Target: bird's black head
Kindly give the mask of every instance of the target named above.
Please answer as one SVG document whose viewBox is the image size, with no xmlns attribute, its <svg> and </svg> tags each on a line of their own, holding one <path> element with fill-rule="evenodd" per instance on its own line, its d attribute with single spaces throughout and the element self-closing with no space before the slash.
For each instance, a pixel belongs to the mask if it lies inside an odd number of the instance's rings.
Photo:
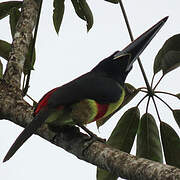
<svg viewBox="0 0 180 180">
<path fill-rule="evenodd" d="M 113 79 L 120 83 L 122 85 L 123 85 L 126 78 L 128 74 L 132 68 L 131 60 L 131 55 L 127 53 L 122 53 L 121 55 L 117 56 L 115 55 L 118 53 L 120 53 L 120 51 L 117 51 L 110 56 L 101 61 L 92 71 L 93 72 L 99 73 L 99 75 L 105 76 Z"/>
<path fill-rule="evenodd" d="M 123 85 L 126 78 L 128 74 L 132 68 L 133 64 L 135 61 L 144 50 L 153 38 L 161 28 L 164 24 L 168 18 L 167 16 L 160 21 L 144 33 L 134 41 L 121 51 L 117 51 L 110 56 L 99 63 L 92 71 L 93 72 L 99 73 L 99 75 L 109 77 L 117 81 L 122 85 Z"/>
</svg>

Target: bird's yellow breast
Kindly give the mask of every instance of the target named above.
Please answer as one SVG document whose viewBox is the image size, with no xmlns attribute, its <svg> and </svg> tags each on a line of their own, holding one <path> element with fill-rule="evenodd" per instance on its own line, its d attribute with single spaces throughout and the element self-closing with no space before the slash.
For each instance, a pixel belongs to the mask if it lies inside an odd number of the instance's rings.
<svg viewBox="0 0 180 180">
<path fill-rule="evenodd" d="M 103 118 L 106 117 L 111 114 L 116 110 L 118 109 L 118 108 L 122 103 L 124 99 L 125 95 L 125 91 L 122 87 L 122 94 L 120 98 L 117 102 L 111 103 L 109 105 L 107 111 L 103 117 Z"/>
</svg>

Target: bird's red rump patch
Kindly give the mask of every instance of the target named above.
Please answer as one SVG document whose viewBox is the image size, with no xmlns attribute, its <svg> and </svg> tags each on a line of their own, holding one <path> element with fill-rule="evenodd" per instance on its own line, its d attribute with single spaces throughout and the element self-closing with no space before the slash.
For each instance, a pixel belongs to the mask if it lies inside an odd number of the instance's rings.
<svg viewBox="0 0 180 180">
<path fill-rule="evenodd" d="M 97 104 L 98 112 L 95 118 L 94 119 L 95 122 L 97 120 L 104 116 L 107 111 L 108 107 L 108 104 L 101 104 L 95 103 Z"/>
<path fill-rule="evenodd" d="M 34 115 L 38 114 L 41 109 L 47 105 L 48 101 L 48 100 L 54 91 L 56 91 L 57 88 L 55 88 L 53 89 L 44 95 L 42 98 L 39 102 L 34 112 Z"/>
</svg>

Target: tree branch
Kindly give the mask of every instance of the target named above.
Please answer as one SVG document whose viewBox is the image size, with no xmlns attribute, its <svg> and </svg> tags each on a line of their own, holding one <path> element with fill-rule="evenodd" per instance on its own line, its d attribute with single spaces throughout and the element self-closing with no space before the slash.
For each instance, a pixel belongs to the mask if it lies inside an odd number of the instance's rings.
<svg viewBox="0 0 180 180">
<path fill-rule="evenodd" d="M 15 87 L 20 88 L 21 80 L 21 76 L 23 69 L 23 67 L 29 47 L 30 42 L 32 37 L 32 32 L 35 25 L 38 12 L 38 5 L 35 0 L 24 0 L 22 10 L 22 12 L 16 27 L 16 32 L 13 39 L 12 45 L 12 49 L 10 54 L 9 59 L 4 76 L 4 80 L 9 84 L 10 84 Z"/>
<path fill-rule="evenodd" d="M 162 164 L 152 161 L 137 157 L 124 152 L 118 150 L 100 142 L 90 140 L 88 136 L 80 132 L 78 128 L 70 129 L 64 129 L 58 133 L 56 133 L 50 130 L 46 124 L 38 130 L 37 134 L 43 138 L 59 147 L 60 147 L 73 154 L 82 160 L 86 161 L 99 167 L 105 169 L 118 176 L 129 179 L 144 179 L 148 180 L 153 179 L 163 180 L 170 179 L 180 179 L 180 169 L 167 165 Z M 21 90 L 16 89 L 12 86 L 7 85 L 3 80 L 0 85 L 0 119 L 4 118 L 9 120 L 25 128 L 32 119 L 32 114 L 33 108 L 26 102 L 21 98 Z"/>
<path fill-rule="evenodd" d="M 145 180 L 154 179 L 164 180 L 169 179 L 180 179 L 180 169 L 141 158 L 136 157 L 120 151 L 100 142 L 94 142 L 90 140 L 88 136 L 79 132 L 79 129 L 75 128 L 72 130 L 65 129 L 58 133 L 56 133 L 50 130 L 47 125 L 43 125 L 38 131 L 37 134 L 43 138 L 73 154 L 79 158 L 97 166 L 105 169 L 109 171 L 118 176 L 130 179 L 147 179 Z M 39 0 L 24 0 L 21 18 L 19 20 L 17 27 L 17 31 L 15 34 L 12 46 L 12 51 L 10 55 L 9 61 L 5 72 L 4 79 L 0 81 L 0 119 L 6 119 L 11 121 L 23 127 L 25 127 L 31 122 L 32 118 L 33 107 L 23 100 L 21 90 L 19 89 L 21 80 L 21 76 L 26 55 L 28 51 L 29 45 L 32 37 L 32 33 L 36 20 L 38 9 L 36 2 Z"/>
</svg>

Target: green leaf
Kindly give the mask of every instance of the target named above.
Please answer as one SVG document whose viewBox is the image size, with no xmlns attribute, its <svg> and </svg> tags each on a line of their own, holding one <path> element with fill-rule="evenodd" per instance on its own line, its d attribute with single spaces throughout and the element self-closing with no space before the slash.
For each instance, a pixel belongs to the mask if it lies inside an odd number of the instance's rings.
<svg viewBox="0 0 180 180">
<path fill-rule="evenodd" d="M 169 125 L 163 122 L 160 123 L 160 128 L 161 136 L 164 152 L 166 163 L 170 165 L 174 166 L 178 168 L 180 168 L 180 139 L 179 137 L 173 128 Z"/>
<path fill-rule="evenodd" d="M 10 22 L 11 34 L 13 38 L 16 30 L 16 26 L 20 16 L 20 10 L 19 12 L 18 8 L 12 8 L 10 11 L 10 19 L 9 20 Z"/>
<path fill-rule="evenodd" d="M 82 9 L 79 1 L 75 0 L 71 0 L 72 3 L 74 7 L 76 13 L 81 19 L 86 21 L 86 19 L 84 15 L 84 13 Z"/>
<path fill-rule="evenodd" d="M 30 71 L 34 69 L 33 67 L 35 62 L 36 56 L 35 49 L 33 50 L 32 51 L 33 39 L 31 39 L 31 43 L 30 44 L 28 53 L 27 53 L 25 62 L 23 68 L 23 72 L 25 75 L 29 74 Z M 31 58 L 31 55 L 33 52 L 33 56 Z"/>
<path fill-rule="evenodd" d="M 3 77 L 3 65 L 0 59 L 0 79 L 4 78 Z"/>
<path fill-rule="evenodd" d="M 22 1 L 7 1 L 9 2 L 4 2 L 0 3 L 0 19 L 2 19 L 8 15 L 9 15 L 11 8 L 16 7 L 17 8 L 21 8 L 22 6 Z"/>
<path fill-rule="evenodd" d="M 138 126 L 140 118 L 140 113 L 138 107 L 134 107 L 126 111 L 120 119 L 113 131 L 107 142 L 107 144 L 108 144 L 113 147 L 125 152 L 130 153 L 138 128 Z M 97 180 L 115 180 L 119 177 L 117 177 L 110 173 L 105 170 L 97 168 Z"/>
<path fill-rule="evenodd" d="M 103 169 L 97 168 L 97 172 L 96 179 L 99 180 L 117 180 L 118 178 L 118 177 Z"/>
<path fill-rule="evenodd" d="M 162 70 L 161 64 L 161 60 L 163 56 L 163 49 L 161 48 L 155 58 L 154 64 L 153 67 L 154 74 L 158 73 L 161 69 Z"/>
<path fill-rule="evenodd" d="M 136 89 L 135 87 L 128 83 L 125 83 L 125 97 L 123 102 L 120 107 L 121 108 L 125 106 L 127 104 L 138 94 L 139 90 L 140 89 Z"/>
<path fill-rule="evenodd" d="M 0 41 L 0 56 L 6 60 L 8 60 L 10 51 L 11 51 L 11 44 L 5 41 L 1 40 Z"/>
<path fill-rule="evenodd" d="M 140 118 L 140 113 L 138 107 L 134 107 L 126 111 L 120 119 L 113 131 L 110 137 L 107 142 L 107 144 L 111 145 L 111 146 L 116 148 L 120 150 L 125 152 L 130 153 L 138 128 L 138 126 Z"/>
<path fill-rule="evenodd" d="M 176 95 L 176 96 L 179 100 L 180 98 L 180 93 L 179 93 L 177 94 Z"/>
<path fill-rule="evenodd" d="M 164 75 L 180 66 L 180 51 L 171 51 L 167 52 L 164 56 L 163 61 L 161 63 L 163 64 L 161 64 L 163 72 Z"/>
<path fill-rule="evenodd" d="M 180 34 L 178 34 L 173 36 L 166 41 L 163 46 L 159 51 L 156 57 L 155 58 L 154 65 L 153 70 L 154 68 L 154 74 L 155 74 L 161 70 L 163 70 L 163 74 L 165 74 L 180 66 Z"/>
<path fill-rule="evenodd" d="M 53 21 L 55 29 L 58 35 L 59 31 L 62 21 L 64 13 L 64 8 L 65 8 L 64 4 L 64 0 L 54 0 L 53 7 L 54 5 L 53 16 Z"/>
<path fill-rule="evenodd" d="M 105 1 L 116 4 L 120 1 L 117 0 L 105 0 Z"/>
<path fill-rule="evenodd" d="M 126 83 L 125 84 L 125 96 L 123 101 L 119 108 L 114 112 L 105 118 L 102 119 L 98 121 L 96 121 L 97 128 L 98 128 L 104 124 L 109 119 L 118 111 L 127 104 L 138 94 L 139 90 L 140 89 L 137 89 L 130 84 Z"/>
<path fill-rule="evenodd" d="M 75 0 L 71 0 L 74 7 L 76 13 L 82 20 L 86 21 L 87 25 L 87 31 L 88 31 L 92 28 L 93 24 L 93 16 L 90 8 L 89 7 L 89 6 L 86 1 L 87 0 L 81 0 L 79 1 Z"/>
<path fill-rule="evenodd" d="M 175 119 L 177 124 L 178 124 L 178 125 L 180 129 L 180 109 L 176 109 L 174 110 L 173 111 L 173 115 Z"/>
<path fill-rule="evenodd" d="M 136 153 L 137 157 L 140 157 L 163 163 L 163 160 L 162 149 L 160 141 L 159 132 L 154 118 L 151 114 L 147 113 L 142 116 L 138 131 L 137 136 L 137 146 Z"/>
</svg>

